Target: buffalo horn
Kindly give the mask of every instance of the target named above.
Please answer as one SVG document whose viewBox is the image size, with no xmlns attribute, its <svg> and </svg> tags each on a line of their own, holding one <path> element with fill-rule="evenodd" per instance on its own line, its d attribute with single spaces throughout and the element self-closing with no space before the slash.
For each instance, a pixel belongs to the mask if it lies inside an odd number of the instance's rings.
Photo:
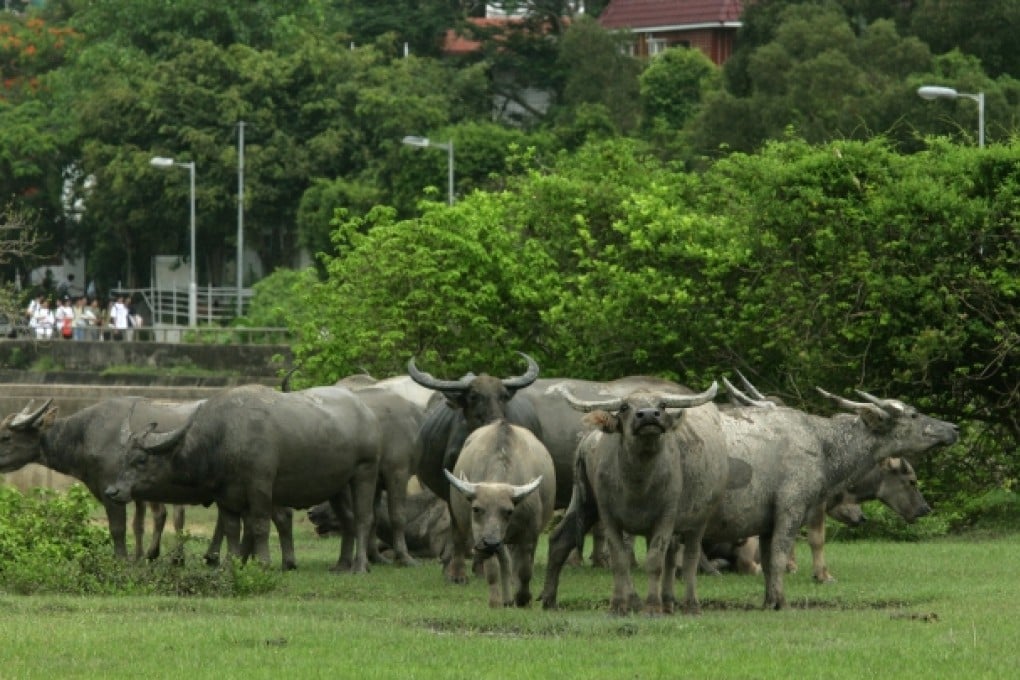
<svg viewBox="0 0 1020 680">
<path fill-rule="evenodd" d="M 416 367 L 414 357 L 409 360 L 407 368 L 409 376 L 417 383 L 427 388 L 442 392 L 463 392 L 469 387 L 471 380 L 474 376 L 470 374 L 459 380 L 440 380 L 427 373 L 421 371 Z"/>
<path fill-rule="evenodd" d="M 513 486 L 512 500 L 516 502 L 524 498 L 538 488 L 544 476 L 540 475 L 539 476 L 527 484 L 519 486 Z"/>
<path fill-rule="evenodd" d="M 455 476 L 448 470 L 444 468 L 443 470 L 444 474 L 450 483 L 464 495 L 467 500 L 472 500 L 476 497 L 477 491 L 477 484 L 469 482 L 466 478 L 462 479 Z"/>
<path fill-rule="evenodd" d="M 152 431 L 151 427 L 144 432 L 140 438 L 140 446 L 146 451 L 150 453 L 162 453 L 174 446 L 184 437 L 190 426 L 190 422 L 180 427 L 170 431 L 157 433 Z"/>
<path fill-rule="evenodd" d="M 522 352 L 518 352 L 527 362 L 528 366 L 527 371 L 522 375 L 503 379 L 501 382 L 507 389 L 514 390 L 524 388 L 532 384 L 539 377 L 539 366 L 535 360 L 528 355 Z"/>
<path fill-rule="evenodd" d="M 889 417 L 889 413 L 885 410 L 877 407 L 874 404 L 861 402 L 855 402 L 833 394 L 828 392 L 821 388 L 816 386 L 816 390 L 824 396 L 832 400 L 843 409 L 849 410 L 859 414 L 866 411 L 874 413 L 884 419 Z"/>
<path fill-rule="evenodd" d="M 718 381 L 713 381 L 712 385 L 706 390 L 699 394 L 689 395 L 667 394 L 662 395 L 662 401 L 667 408 L 692 408 L 706 403 L 714 399 L 718 391 Z"/>
<path fill-rule="evenodd" d="M 769 399 L 760 392 L 742 373 L 739 369 L 734 368 L 734 370 L 738 376 L 744 388 L 749 395 L 758 401 L 771 403 Z"/>
<path fill-rule="evenodd" d="M 878 398 L 862 390 L 855 390 L 859 395 L 888 413 L 893 416 L 898 416 L 903 414 L 903 406 L 895 400 Z"/>
<path fill-rule="evenodd" d="M 742 406 L 752 406 L 762 408 L 775 408 L 775 404 L 771 401 L 754 398 L 745 394 L 734 386 L 730 382 L 726 377 L 721 378 L 727 389 Z"/>
<path fill-rule="evenodd" d="M 589 401 L 580 399 L 573 395 L 569 388 L 562 383 L 558 383 L 551 388 L 561 393 L 565 399 L 575 410 L 588 413 L 597 410 L 602 410 L 610 412 L 616 411 L 620 409 L 624 400 L 619 397 L 613 397 L 606 399 Z"/>
<path fill-rule="evenodd" d="M 39 419 L 46 411 L 52 403 L 53 399 L 51 398 L 44 401 L 38 409 L 32 410 L 34 400 L 30 401 L 12 420 L 7 427 L 12 430 L 24 430 L 34 425 L 35 421 Z"/>
</svg>

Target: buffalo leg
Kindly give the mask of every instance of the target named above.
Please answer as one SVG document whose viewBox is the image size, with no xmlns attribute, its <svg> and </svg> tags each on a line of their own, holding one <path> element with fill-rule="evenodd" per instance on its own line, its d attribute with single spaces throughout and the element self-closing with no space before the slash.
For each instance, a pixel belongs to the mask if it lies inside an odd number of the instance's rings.
<svg viewBox="0 0 1020 680">
<path fill-rule="evenodd" d="M 704 526 L 698 530 L 690 532 L 684 536 L 684 543 L 682 565 L 682 575 L 685 585 L 685 594 L 682 609 L 685 614 L 700 614 L 701 610 L 696 587 L 698 565 L 702 553 L 701 546 L 704 533 Z M 664 570 L 664 582 L 668 584 L 668 588 L 672 595 L 675 578 L 676 566 L 675 558 L 676 546 L 674 541 L 672 565 L 667 564 Z"/>
<path fill-rule="evenodd" d="M 661 521 L 649 541 L 645 562 L 648 585 L 648 589 L 645 604 L 645 610 L 650 615 L 657 615 L 662 613 L 662 585 L 664 577 L 665 557 L 672 539 L 672 528 Z M 619 559 L 624 563 L 629 574 L 630 564 L 630 555 L 625 543 L 622 539 L 617 547 L 620 553 Z M 618 568 L 614 564 L 614 571 Z"/>
<path fill-rule="evenodd" d="M 450 512 L 452 542 L 450 559 L 445 568 L 445 574 L 448 581 L 459 584 L 464 584 L 468 582 L 466 571 L 466 556 L 469 551 L 469 541 L 468 536 L 471 528 L 463 529 L 457 524 L 454 514 Z"/>
<path fill-rule="evenodd" d="M 824 551 L 825 541 L 825 510 L 824 505 L 820 505 L 811 511 L 807 525 L 807 539 L 812 553 L 813 575 L 814 580 L 819 583 L 831 583 L 836 581 L 829 571 L 826 563 Z"/>
<path fill-rule="evenodd" d="M 141 501 L 134 501 L 135 510 L 132 525 L 134 540 L 134 546 L 135 560 L 137 561 L 141 559 L 143 551 L 146 510 L 146 503 Z"/>
<path fill-rule="evenodd" d="M 149 547 L 146 553 L 146 558 L 150 560 L 156 559 L 160 556 L 162 536 L 164 531 L 167 518 L 167 513 L 166 506 L 161 503 L 149 503 L 141 505 L 147 505 L 152 513 L 152 523 L 153 527 L 152 536 Z M 136 536 L 136 548 L 140 548 L 141 544 L 141 536 Z M 144 520 L 141 527 L 144 529 Z M 136 521 L 138 516 L 136 513 Z"/>
<path fill-rule="evenodd" d="M 293 509 L 286 507 L 274 507 L 271 518 L 278 534 L 282 557 L 282 567 L 285 571 L 297 569 L 294 546 L 293 531 Z"/>
<path fill-rule="evenodd" d="M 126 538 L 127 511 L 126 505 L 109 501 L 103 501 L 104 508 L 106 512 L 109 529 L 114 547 L 114 556 L 121 559 L 127 559 Z"/>
<path fill-rule="evenodd" d="M 406 543 L 407 493 L 408 475 L 406 471 L 387 475 L 387 506 L 393 537 L 393 548 L 397 564 L 404 566 L 417 566 L 416 560 L 411 556 Z"/>
<path fill-rule="evenodd" d="M 551 533 L 548 540 L 548 555 L 544 586 L 539 598 L 542 602 L 544 609 L 557 609 L 557 596 L 560 574 L 571 553 L 584 537 L 596 523 L 597 513 L 593 513 L 568 509 L 562 520 Z"/>
<path fill-rule="evenodd" d="M 514 604 L 518 607 L 529 607 L 533 598 L 530 588 L 533 572 L 535 547 L 534 543 L 514 545 L 511 551 L 511 562 L 513 573 Z"/>
<path fill-rule="evenodd" d="M 630 566 L 621 531 L 613 523 L 603 520 L 606 539 L 609 546 L 614 585 L 610 603 L 610 613 L 622 615 L 628 614 L 631 608 L 634 590 L 630 575 Z M 653 552 L 655 546 L 650 546 L 649 553 Z M 661 559 L 658 566 L 661 571 Z M 652 560 L 647 561 L 651 564 Z"/>
</svg>

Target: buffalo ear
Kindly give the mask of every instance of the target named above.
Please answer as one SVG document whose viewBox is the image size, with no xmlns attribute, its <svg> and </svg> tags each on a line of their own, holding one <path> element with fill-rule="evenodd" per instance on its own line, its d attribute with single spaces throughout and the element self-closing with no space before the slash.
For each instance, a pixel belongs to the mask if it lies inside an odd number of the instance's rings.
<svg viewBox="0 0 1020 680">
<path fill-rule="evenodd" d="M 586 424 L 605 433 L 610 434 L 619 431 L 619 420 L 618 416 L 603 410 L 595 410 L 585 415 L 582 420 Z"/>
</svg>

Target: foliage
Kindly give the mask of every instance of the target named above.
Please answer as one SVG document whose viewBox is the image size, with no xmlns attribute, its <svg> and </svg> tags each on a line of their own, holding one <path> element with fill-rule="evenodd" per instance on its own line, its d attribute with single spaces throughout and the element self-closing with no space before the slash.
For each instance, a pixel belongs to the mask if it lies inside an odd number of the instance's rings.
<svg viewBox="0 0 1020 680">
<path fill-rule="evenodd" d="M 67 593 L 85 595 L 147 594 L 152 595 L 246 596 L 266 594 L 279 585 L 279 575 L 257 566 L 243 567 L 234 559 L 219 568 L 210 569 L 193 558 L 187 567 L 172 558 L 152 563 L 128 564 L 113 557 L 112 545 L 106 528 L 96 523 L 93 518 L 99 505 L 83 485 L 75 484 L 65 494 L 38 488 L 26 495 L 6 485 L 0 485 L 0 590 L 24 594 Z M 183 544 L 175 549 L 183 556 Z"/>
<path fill-rule="evenodd" d="M 513 370 L 513 349 L 535 354 L 546 374 L 598 378 L 647 373 L 669 376 L 697 387 L 739 366 L 763 389 L 810 410 L 819 407 L 812 385 L 843 393 L 854 387 L 905 399 L 922 410 L 961 423 L 966 444 L 941 451 L 918 463 L 938 502 L 963 487 L 975 491 L 1011 483 L 1020 473 L 1017 451 L 1017 278 L 1018 145 L 979 150 L 933 139 L 927 151 L 902 157 L 881 140 L 814 146 L 793 138 L 752 155 L 735 154 L 698 174 L 679 171 L 656 160 L 641 144 L 618 141 L 592 143 L 511 181 L 502 193 L 472 193 L 453 208 L 424 203 L 422 217 L 401 221 L 387 208 L 342 222 L 336 236 L 339 256 L 325 259 L 329 280 L 301 294 L 302 321 L 293 325 L 300 339 L 296 351 L 307 374 L 321 384 L 363 369 L 380 376 L 398 373 L 412 354 L 445 375 Z"/>
<path fill-rule="evenodd" d="M 906 523 L 900 516 L 881 503 L 873 502 L 866 507 L 867 522 L 856 527 L 850 527 L 827 518 L 827 526 L 826 541 L 884 540 L 918 542 L 930 540 L 948 535 L 957 523 L 960 515 L 941 505 L 937 511 L 910 524 Z"/>
</svg>

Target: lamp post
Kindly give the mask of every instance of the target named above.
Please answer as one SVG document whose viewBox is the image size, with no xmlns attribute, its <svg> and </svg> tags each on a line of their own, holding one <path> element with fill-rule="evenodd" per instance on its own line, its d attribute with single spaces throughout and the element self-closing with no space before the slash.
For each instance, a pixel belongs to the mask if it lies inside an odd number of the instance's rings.
<svg viewBox="0 0 1020 680">
<path fill-rule="evenodd" d="M 165 169 L 175 166 L 188 169 L 190 178 L 190 263 L 188 297 L 188 304 L 189 326 L 193 328 L 197 326 L 197 302 L 196 263 L 196 248 L 195 237 L 196 233 L 195 190 L 195 174 L 196 170 L 194 162 L 178 162 L 171 158 L 163 157 L 154 157 L 150 159 L 150 164 L 154 167 Z"/>
<path fill-rule="evenodd" d="M 977 102 L 978 108 L 978 131 L 979 147 L 984 148 L 985 131 L 984 110 L 985 99 L 983 92 L 975 93 L 962 93 L 952 88 L 939 86 L 922 86 L 917 89 L 917 94 L 924 99 L 928 100 L 941 99 L 947 99 L 954 100 L 960 98 L 966 98 Z"/>
<path fill-rule="evenodd" d="M 452 140 L 444 143 L 438 142 L 432 142 L 428 137 L 412 136 L 405 136 L 402 140 L 403 144 L 420 148 L 433 147 L 447 151 L 448 161 L 448 205 L 454 205 L 454 145 Z"/>
</svg>

